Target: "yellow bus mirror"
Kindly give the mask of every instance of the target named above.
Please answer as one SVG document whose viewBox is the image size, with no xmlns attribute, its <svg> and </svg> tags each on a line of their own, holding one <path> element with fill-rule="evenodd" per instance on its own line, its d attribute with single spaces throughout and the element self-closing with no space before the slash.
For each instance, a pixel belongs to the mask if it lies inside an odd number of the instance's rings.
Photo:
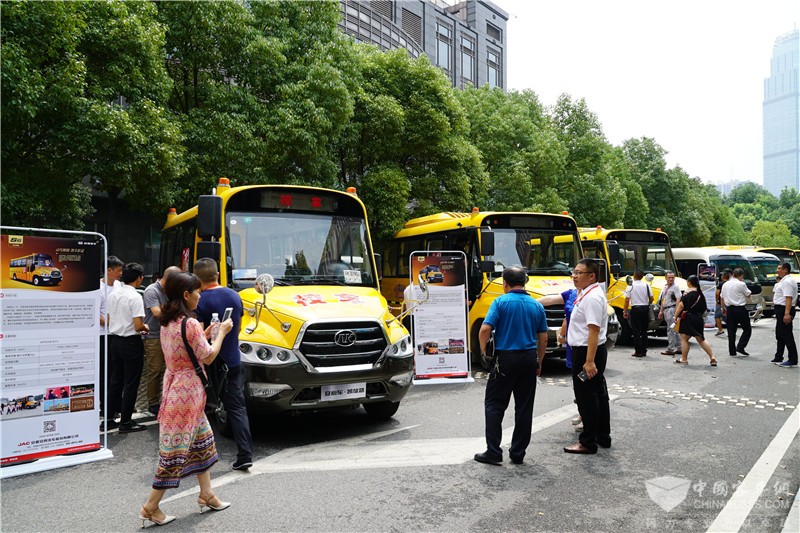
<svg viewBox="0 0 800 533">
<path fill-rule="evenodd" d="M 273 289 L 274 285 L 274 278 L 269 274 L 265 273 L 258 276 L 255 281 L 255 290 L 260 294 L 265 295 Z"/>
</svg>

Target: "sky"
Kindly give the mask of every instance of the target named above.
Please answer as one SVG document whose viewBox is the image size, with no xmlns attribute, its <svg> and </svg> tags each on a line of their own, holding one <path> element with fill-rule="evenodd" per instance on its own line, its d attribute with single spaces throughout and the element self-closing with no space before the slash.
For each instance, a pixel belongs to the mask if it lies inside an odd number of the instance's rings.
<svg viewBox="0 0 800 533">
<path fill-rule="evenodd" d="M 713 183 L 737 180 L 763 183 L 762 108 L 764 79 L 769 77 L 774 39 L 800 26 L 800 0 L 668 0 L 491 0 L 509 14 L 507 30 L 507 81 L 509 90 L 533 89 L 543 105 L 552 106 L 562 92 L 585 100 L 589 108 L 598 116 L 608 141 L 616 145 L 629 138 L 651 137 L 668 152 L 666 159 L 669 167 L 680 166 L 691 176 Z"/>
</svg>

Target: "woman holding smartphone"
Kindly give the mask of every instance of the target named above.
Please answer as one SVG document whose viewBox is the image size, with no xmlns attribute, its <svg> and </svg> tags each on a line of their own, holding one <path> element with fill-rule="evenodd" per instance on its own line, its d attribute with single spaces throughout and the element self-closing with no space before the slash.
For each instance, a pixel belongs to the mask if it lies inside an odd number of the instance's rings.
<svg viewBox="0 0 800 533">
<path fill-rule="evenodd" d="M 206 393 L 185 345 L 190 345 L 200 366 L 209 364 L 217 357 L 225 337 L 232 330 L 232 320 L 226 320 L 220 324 L 219 333 L 211 345 L 206 340 L 208 334 L 193 315 L 200 298 L 200 281 L 192 274 L 182 272 L 171 275 L 166 281 L 165 290 L 168 300 L 162 309 L 160 337 L 166 363 L 161 406 L 158 416 L 160 427 L 159 450 L 159 463 L 150 495 L 138 514 L 144 528 L 146 520 L 162 526 L 176 519 L 159 510 L 159 504 L 167 488 L 177 488 L 182 478 L 196 473 L 201 490 L 197 500 L 201 513 L 205 507 L 218 511 L 226 509 L 230 504 L 220 500 L 213 494 L 209 469 L 218 459 L 213 433 L 205 413 Z M 184 321 L 186 342 L 183 335 Z"/>
</svg>

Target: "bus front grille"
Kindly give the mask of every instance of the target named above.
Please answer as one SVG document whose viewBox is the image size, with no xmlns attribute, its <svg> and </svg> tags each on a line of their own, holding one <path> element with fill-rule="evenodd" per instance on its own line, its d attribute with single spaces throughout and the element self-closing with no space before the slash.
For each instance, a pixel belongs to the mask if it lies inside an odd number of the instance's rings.
<svg viewBox="0 0 800 533">
<path fill-rule="evenodd" d="M 564 318 L 565 318 L 564 305 L 562 304 L 556 304 L 556 305 L 545 306 L 545 312 L 547 324 L 549 328 L 560 327 Z"/>
<path fill-rule="evenodd" d="M 372 364 L 376 363 L 388 345 L 379 323 L 371 321 L 317 323 L 308 325 L 298 349 L 313 367 L 332 367 L 349 365 Z"/>
</svg>

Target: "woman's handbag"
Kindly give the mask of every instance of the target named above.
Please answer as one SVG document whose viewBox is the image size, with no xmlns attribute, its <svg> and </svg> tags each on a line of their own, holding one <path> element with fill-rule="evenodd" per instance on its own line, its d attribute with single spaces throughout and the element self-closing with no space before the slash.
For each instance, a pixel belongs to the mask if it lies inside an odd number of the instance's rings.
<svg viewBox="0 0 800 533">
<path fill-rule="evenodd" d="M 181 326 L 181 332 L 185 347 L 196 372 L 206 392 L 207 399 L 217 405 L 223 394 L 223 390 L 226 384 L 228 369 L 227 365 L 222 361 L 216 374 L 216 380 L 209 380 L 199 363 L 194 352 L 189 343 L 186 334 L 186 325 L 189 317 L 184 317 Z M 216 385 L 213 381 L 217 381 Z"/>
<path fill-rule="evenodd" d="M 673 327 L 674 331 L 678 332 L 679 330 L 681 320 L 685 318 L 687 313 L 686 311 L 683 311 L 679 316 L 675 318 L 675 321 L 672 327 Z"/>
</svg>

